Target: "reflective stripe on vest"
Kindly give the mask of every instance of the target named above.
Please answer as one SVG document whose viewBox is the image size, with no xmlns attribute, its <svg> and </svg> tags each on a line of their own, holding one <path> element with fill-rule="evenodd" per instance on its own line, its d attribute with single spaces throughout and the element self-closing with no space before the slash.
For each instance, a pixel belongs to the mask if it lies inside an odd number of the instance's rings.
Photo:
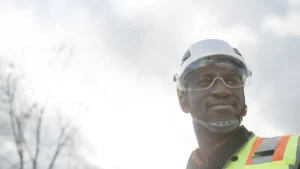
<svg viewBox="0 0 300 169">
<path fill-rule="evenodd" d="M 261 138 L 257 138 L 256 142 L 258 146 L 257 147 L 253 146 L 252 151 L 249 155 L 248 158 L 246 165 L 260 164 L 263 163 L 282 160 L 289 137 L 290 136 L 282 136 L 284 137 L 268 138 L 265 139 Z"/>
<path fill-rule="evenodd" d="M 236 161 L 232 161 L 227 165 L 226 169 L 238 169 L 242 168 L 247 169 L 297 169 L 300 161 L 300 142 L 299 135 L 294 135 L 292 136 L 286 136 L 271 138 L 262 138 L 255 136 L 250 139 L 235 155 L 239 159 Z"/>
</svg>

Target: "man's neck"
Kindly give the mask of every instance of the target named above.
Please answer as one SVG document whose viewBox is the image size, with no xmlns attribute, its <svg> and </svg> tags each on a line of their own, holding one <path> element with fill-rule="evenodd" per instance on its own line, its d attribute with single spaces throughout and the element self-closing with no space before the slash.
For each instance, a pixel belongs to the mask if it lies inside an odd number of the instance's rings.
<svg viewBox="0 0 300 169">
<path fill-rule="evenodd" d="M 204 129 L 204 131 L 198 131 L 197 136 L 198 144 L 200 151 L 200 155 L 199 153 L 201 160 L 202 160 L 206 161 L 208 156 L 216 149 L 224 143 L 225 143 L 227 138 L 231 136 L 234 132 L 235 131 L 228 133 L 224 134 L 212 133 Z"/>
<path fill-rule="evenodd" d="M 237 151 L 239 149 L 244 145 L 245 145 L 250 138 L 253 134 L 253 133 L 247 130 L 244 126 L 240 126 L 235 132 L 222 139 L 213 139 L 209 139 L 203 135 L 200 138 L 201 134 L 202 133 L 197 133 L 198 144 L 199 142 L 200 151 L 195 151 L 192 156 L 195 160 L 196 158 L 201 161 L 199 162 L 205 163 L 206 168 L 221 169 L 219 168 L 225 167 L 224 166 L 228 161 Z M 222 145 L 220 145 L 216 149 L 214 145 L 218 145 L 218 143 L 223 142 L 220 140 L 224 141 Z M 199 164 L 194 164 L 194 160 L 191 160 L 191 165 L 197 165 Z M 215 141 L 213 142 L 210 143 L 211 140 Z"/>
</svg>

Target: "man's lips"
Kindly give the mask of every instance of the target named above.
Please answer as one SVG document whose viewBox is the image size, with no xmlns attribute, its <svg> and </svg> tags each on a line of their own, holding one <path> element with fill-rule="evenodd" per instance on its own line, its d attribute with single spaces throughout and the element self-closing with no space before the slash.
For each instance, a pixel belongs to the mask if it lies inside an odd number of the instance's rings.
<svg viewBox="0 0 300 169">
<path fill-rule="evenodd" d="M 234 106 L 234 102 L 230 101 L 212 101 L 208 103 L 208 107 L 223 106 L 232 106 L 233 107 Z"/>
</svg>

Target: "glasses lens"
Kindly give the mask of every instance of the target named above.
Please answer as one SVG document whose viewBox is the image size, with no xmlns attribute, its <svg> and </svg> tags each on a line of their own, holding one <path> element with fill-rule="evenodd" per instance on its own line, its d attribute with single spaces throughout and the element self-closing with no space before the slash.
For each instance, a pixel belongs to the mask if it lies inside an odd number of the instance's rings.
<svg viewBox="0 0 300 169">
<path fill-rule="evenodd" d="M 248 84 L 246 79 L 241 78 L 241 76 L 235 75 L 230 75 L 228 76 L 219 77 L 207 76 L 201 76 L 193 79 L 186 83 L 186 89 L 191 91 L 196 90 L 205 90 L 209 88 L 214 85 L 214 84 L 217 80 L 221 80 L 228 88 L 239 88 L 243 87 Z"/>
</svg>

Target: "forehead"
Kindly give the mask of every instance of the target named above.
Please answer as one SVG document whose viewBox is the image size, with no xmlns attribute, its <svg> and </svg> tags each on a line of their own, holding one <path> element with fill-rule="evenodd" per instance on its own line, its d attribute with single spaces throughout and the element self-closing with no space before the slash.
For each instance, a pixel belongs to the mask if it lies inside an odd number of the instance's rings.
<svg viewBox="0 0 300 169">
<path fill-rule="evenodd" d="M 197 70 L 190 73 L 186 78 L 188 79 L 199 76 L 206 75 L 211 75 L 228 76 L 239 76 L 240 74 L 238 72 L 226 67 L 224 67 L 217 65 L 213 64 L 215 65 L 212 65 L 197 69 Z"/>
</svg>

